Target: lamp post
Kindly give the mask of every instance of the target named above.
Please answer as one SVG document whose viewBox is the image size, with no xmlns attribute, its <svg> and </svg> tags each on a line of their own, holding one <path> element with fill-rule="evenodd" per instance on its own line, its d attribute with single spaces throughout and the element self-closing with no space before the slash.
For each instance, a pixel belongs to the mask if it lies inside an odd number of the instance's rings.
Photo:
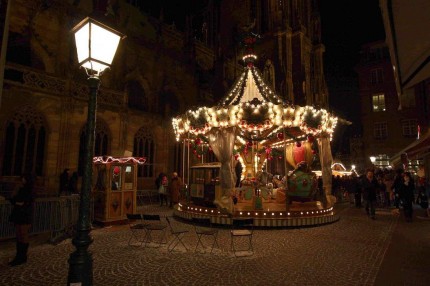
<svg viewBox="0 0 430 286">
<path fill-rule="evenodd" d="M 79 65 L 85 68 L 88 76 L 88 82 L 90 91 L 88 103 L 87 122 L 87 131 L 85 145 L 85 153 L 83 171 L 83 179 L 80 197 L 79 216 L 77 224 L 77 232 L 71 243 L 77 248 L 69 257 L 69 262 L 68 285 L 92 285 L 93 274 L 92 263 L 92 255 L 88 250 L 89 245 L 94 241 L 90 235 L 91 228 L 90 213 L 90 201 L 92 177 L 92 164 L 94 152 L 94 144 L 96 120 L 96 115 L 97 95 L 100 83 L 100 75 L 105 69 L 110 67 L 120 40 L 124 36 L 120 33 L 91 18 L 87 17 L 71 30 L 75 37 Z"/>
<path fill-rule="evenodd" d="M 369 157 L 372 164 L 372 167 L 375 168 L 376 157 L 375 156 L 371 156 Z"/>
</svg>

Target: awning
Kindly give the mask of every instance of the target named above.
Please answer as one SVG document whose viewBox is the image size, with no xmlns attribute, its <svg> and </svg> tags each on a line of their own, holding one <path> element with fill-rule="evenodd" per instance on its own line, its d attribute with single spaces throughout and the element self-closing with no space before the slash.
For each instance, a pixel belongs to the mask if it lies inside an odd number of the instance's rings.
<svg viewBox="0 0 430 286">
<path fill-rule="evenodd" d="M 399 0 L 380 0 L 380 7 L 382 11 L 383 20 L 386 34 L 386 41 L 389 47 L 399 96 L 407 89 L 430 77 L 430 0 L 413 0 L 409 1 Z"/>
<path fill-rule="evenodd" d="M 405 148 L 390 158 L 390 163 L 395 166 L 397 166 L 401 164 L 401 155 L 406 153 L 409 160 L 414 159 L 421 159 L 425 156 L 429 154 L 430 154 L 430 130 L 426 135 L 417 140 L 409 145 Z"/>
</svg>

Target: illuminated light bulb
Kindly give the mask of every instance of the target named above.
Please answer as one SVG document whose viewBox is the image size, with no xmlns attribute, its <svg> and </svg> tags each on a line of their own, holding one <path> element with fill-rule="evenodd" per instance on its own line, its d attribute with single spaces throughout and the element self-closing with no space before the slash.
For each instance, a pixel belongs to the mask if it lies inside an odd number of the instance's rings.
<svg viewBox="0 0 430 286">
<path fill-rule="evenodd" d="M 258 215 L 258 213 L 255 213 L 255 215 Z"/>
<path fill-rule="evenodd" d="M 282 213 L 279 214 L 282 216 Z"/>
<path fill-rule="evenodd" d="M 290 213 L 288 211 L 287 215 L 290 216 Z"/>
<path fill-rule="evenodd" d="M 276 213 L 272 213 L 272 216 L 276 215 L 274 214 Z"/>
<path fill-rule="evenodd" d="M 266 216 L 266 213 L 264 213 L 264 216 Z"/>
<path fill-rule="evenodd" d="M 249 217 L 250 213 L 250 212 L 248 212 L 247 214 Z"/>
<path fill-rule="evenodd" d="M 242 215 L 242 212 L 240 212 L 240 215 Z"/>
</svg>

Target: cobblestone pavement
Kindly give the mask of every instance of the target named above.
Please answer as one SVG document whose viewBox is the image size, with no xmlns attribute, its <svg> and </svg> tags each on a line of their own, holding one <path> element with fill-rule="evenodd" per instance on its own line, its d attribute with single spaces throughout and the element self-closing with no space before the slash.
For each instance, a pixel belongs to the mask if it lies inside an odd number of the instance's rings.
<svg viewBox="0 0 430 286">
<path fill-rule="evenodd" d="M 183 240 L 190 250 L 186 251 L 181 245 L 170 254 L 164 244 L 161 248 L 132 246 L 127 245 L 130 234 L 127 226 L 114 226 L 92 230 L 94 241 L 90 248 L 93 255 L 94 285 L 416 285 L 429 285 L 430 277 L 429 271 L 430 267 L 430 221 L 416 220 L 408 225 L 403 219 L 393 215 L 387 210 L 378 210 L 376 221 L 368 219 L 362 210 L 343 205 L 339 211 L 341 219 L 335 223 L 319 227 L 290 229 L 259 229 L 254 231 L 254 256 L 235 257 L 230 251 L 229 229 L 220 228 L 218 237 L 219 249 L 215 249 L 211 255 L 208 248 L 205 253 L 193 253 L 197 240 L 192 226 L 179 221 L 173 222 L 190 230 Z M 68 270 L 67 260 L 74 249 L 69 238 L 57 245 L 33 243 L 30 247 L 29 260 L 26 264 L 13 268 L 7 267 L 7 262 L 13 255 L 13 241 L 0 242 L 0 285 L 66 285 Z M 158 213 L 162 215 L 171 215 L 171 210 L 152 206 L 144 208 L 145 212 Z M 209 247 L 210 241 L 205 239 L 204 243 Z M 428 269 L 418 275 L 417 270 Z"/>
</svg>

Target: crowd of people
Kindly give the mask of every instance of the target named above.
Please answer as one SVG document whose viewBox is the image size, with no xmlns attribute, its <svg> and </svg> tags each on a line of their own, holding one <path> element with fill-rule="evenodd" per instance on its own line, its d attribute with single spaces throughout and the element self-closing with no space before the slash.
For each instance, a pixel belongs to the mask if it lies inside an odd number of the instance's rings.
<svg viewBox="0 0 430 286">
<path fill-rule="evenodd" d="M 412 174 L 401 169 L 396 171 L 387 169 L 379 170 L 368 169 L 362 176 L 333 176 L 332 183 L 332 193 L 338 200 L 342 200 L 346 198 L 357 207 L 364 205 L 367 214 L 371 219 L 376 219 L 375 212 L 375 207 L 383 207 L 387 208 L 392 207 L 398 210 L 403 209 L 405 220 L 412 223 L 413 211 L 413 203 L 420 205 L 423 209 L 427 209 L 427 215 L 430 216 L 430 211 L 428 208 L 428 196 L 426 193 L 425 180 L 419 178 L 415 181 Z"/>
</svg>

